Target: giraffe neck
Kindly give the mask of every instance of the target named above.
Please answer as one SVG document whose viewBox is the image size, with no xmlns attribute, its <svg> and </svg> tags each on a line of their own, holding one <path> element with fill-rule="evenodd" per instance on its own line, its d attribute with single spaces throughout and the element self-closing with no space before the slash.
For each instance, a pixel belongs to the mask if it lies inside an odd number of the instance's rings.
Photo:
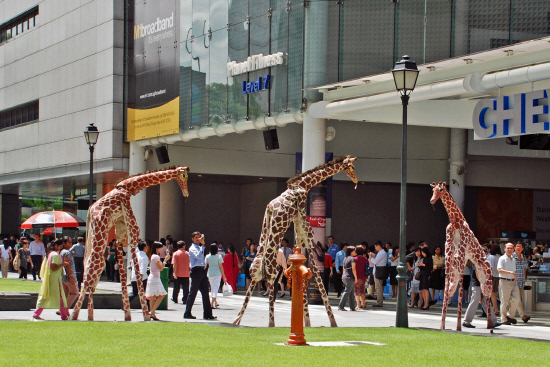
<svg viewBox="0 0 550 367">
<path fill-rule="evenodd" d="M 129 178 L 119 183 L 119 186 L 124 186 L 128 190 L 132 190 L 137 188 L 141 189 L 160 184 L 171 180 L 176 178 L 179 173 L 176 169 L 169 170 L 159 171 L 144 174 Z"/>
<path fill-rule="evenodd" d="M 441 199 L 444 205 L 449 216 L 449 217 L 453 217 L 457 219 L 458 220 L 465 221 L 465 219 L 460 209 L 456 203 L 454 199 L 446 189 L 445 191 L 443 191 L 441 195 Z"/>
<path fill-rule="evenodd" d="M 331 166 L 325 167 L 321 169 L 315 171 L 308 175 L 303 177 L 294 184 L 295 185 L 305 189 L 308 192 L 312 187 L 317 185 L 328 178 L 345 169 L 345 166 L 343 162 L 339 162 Z"/>
</svg>

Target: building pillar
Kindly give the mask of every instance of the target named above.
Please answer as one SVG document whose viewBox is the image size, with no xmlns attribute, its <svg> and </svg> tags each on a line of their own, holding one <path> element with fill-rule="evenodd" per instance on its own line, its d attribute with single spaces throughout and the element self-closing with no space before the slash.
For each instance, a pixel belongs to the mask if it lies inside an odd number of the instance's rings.
<svg viewBox="0 0 550 367">
<path fill-rule="evenodd" d="M 450 156 L 449 163 L 450 161 L 449 178 L 449 192 L 454 199 L 460 209 L 464 211 L 465 176 L 466 153 L 467 143 L 467 130 L 452 128 L 450 134 L 451 134 L 450 145 Z"/>
<path fill-rule="evenodd" d="M 140 239 L 146 239 L 146 188 L 136 195 L 131 197 L 131 206 L 139 228 L 140 230 Z M 135 141 L 129 142 L 130 146 L 129 169 L 129 175 L 133 175 L 142 173 L 146 171 L 146 162 L 144 158 L 144 149 Z"/>
<path fill-rule="evenodd" d="M 174 239 L 189 238 L 189 233 L 184 233 L 184 215 L 185 199 L 182 193 L 182 191 L 176 180 L 171 180 L 160 184 L 159 205 L 159 213 L 158 217 L 159 223 L 159 238 L 170 234 Z"/>
</svg>

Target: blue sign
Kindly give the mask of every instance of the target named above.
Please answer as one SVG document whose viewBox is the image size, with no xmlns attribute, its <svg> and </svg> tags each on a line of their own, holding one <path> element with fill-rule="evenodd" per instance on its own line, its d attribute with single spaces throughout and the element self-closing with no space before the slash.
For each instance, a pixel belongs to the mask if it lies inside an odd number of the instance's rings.
<svg viewBox="0 0 550 367">
<path fill-rule="evenodd" d="M 498 138 L 538 133 L 550 133 L 549 108 L 550 103 L 548 98 L 550 90 L 540 90 L 536 91 L 516 94 L 512 96 L 502 96 L 491 99 L 482 99 L 476 104 L 473 114 L 473 126 L 476 138 L 483 139 Z"/>
<path fill-rule="evenodd" d="M 259 77 L 258 80 L 251 82 L 243 81 L 242 84 L 242 94 L 247 94 L 262 91 L 260 90 L 265 90 L 269 88 L 270 76 L 271 75 L 264 75 L 263 77 Z"/>
</svg>

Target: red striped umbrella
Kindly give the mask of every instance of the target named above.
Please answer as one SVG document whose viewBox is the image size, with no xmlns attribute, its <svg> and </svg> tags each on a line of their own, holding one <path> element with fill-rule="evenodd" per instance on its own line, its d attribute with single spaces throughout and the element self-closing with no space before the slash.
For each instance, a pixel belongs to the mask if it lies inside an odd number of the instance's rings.
<svg viewBox="0 0 550 367">
<path fill-rule="evenodd" d="M 40 228 L 57 227 L 55 228 L 74 227 L 81 227 L 86 226 L 86 222 L 81 218 L 71 213 L 62 211 L 49 211 L 45 212 L 42 212 L 35 214 L 27 219 L 21 226 L 22 229 Z"/>
</svg>

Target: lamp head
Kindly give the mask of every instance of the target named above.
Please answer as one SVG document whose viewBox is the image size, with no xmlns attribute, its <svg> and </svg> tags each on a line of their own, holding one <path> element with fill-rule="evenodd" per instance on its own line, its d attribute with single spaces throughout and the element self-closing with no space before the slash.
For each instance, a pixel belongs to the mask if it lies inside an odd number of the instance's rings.
<svg viewBox="0 0 550 367">
<path fill-rule="evenodd" d="M 419 71 L 415 62 L 410 60 L 409 56 L 405 55 L 402 60 L 396 63 L 394 68 L 392 71 L 394 81 L 396 88 L 400 93 L 404 95 L 408 95 L 415 87 Z"/>
<path fill-rule="evenodd" d="M 86 127 L 85 131 L 84 129 L 84 134 L 86 141 L 89 146 L 94 146 L 97 142 L 99 134 L 97 127 L 95 127 L 93 123 L 90 123 L 90 125 Z"/>
</svg>

